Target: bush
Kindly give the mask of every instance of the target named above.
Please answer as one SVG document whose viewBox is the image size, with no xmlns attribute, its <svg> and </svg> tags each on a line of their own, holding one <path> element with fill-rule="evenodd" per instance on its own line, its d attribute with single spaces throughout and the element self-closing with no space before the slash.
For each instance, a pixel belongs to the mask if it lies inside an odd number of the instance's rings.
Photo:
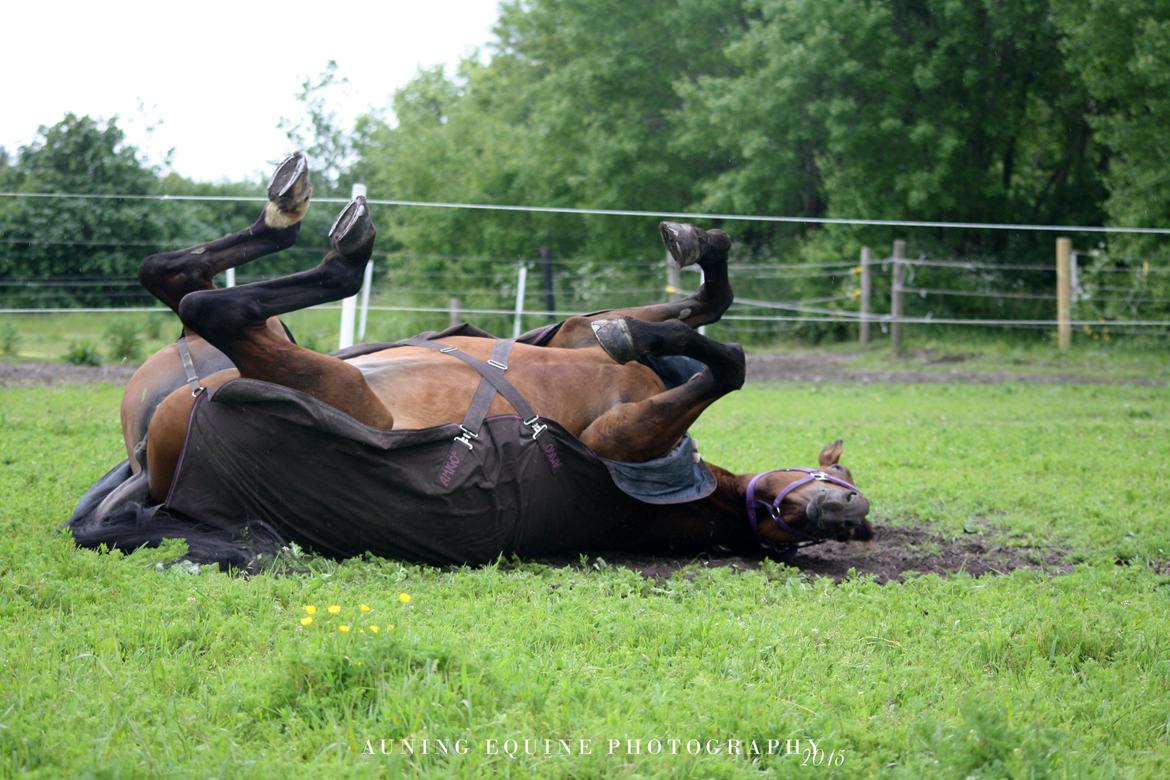
<svg viewBox="0 0 1170 780">
<path fill-rule="evenodd" d="M 66 362 L 75 365 L 101 366 L 101 359 L 97 348 L 93 343 L 88 340 L 74 340 L 70 345 L 66 353 L 64 358 Z"/>
<path fill-rule="evenodd" d="M 0 353 L 9 356 L 14 356 L 18 354 L 20 343 L 20 333 L 17 327 L 13 323 L 9 322 L 0 327 Z"/>
<path fill-rule="evenodd" d="M 111 360 L 118 361 L 136 360 L 139 356 L 142 334 L 139 323 L 132 320 L 118 320 L 110 324 L 105 331 L 108 344 L 108 353 Z"/>
</svg>

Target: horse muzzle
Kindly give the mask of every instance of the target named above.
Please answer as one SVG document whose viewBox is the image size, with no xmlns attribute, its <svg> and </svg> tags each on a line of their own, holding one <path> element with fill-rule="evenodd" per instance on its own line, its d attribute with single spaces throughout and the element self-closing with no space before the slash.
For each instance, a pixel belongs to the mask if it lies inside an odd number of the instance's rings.
<svg viewBox="0 0 1170 780">
<path fill-rule="evenodd" d="M 826 487 L 817 491 L 807 505 L 805 512 L 809 529 L 815 529 L 818 534 L 832 537 L 842 541 L 871 539 L 873 535 L 872 528 L 867 521 L 870 505 L 867 499 L 857 491 L 832 487 Z"/>
</svg>

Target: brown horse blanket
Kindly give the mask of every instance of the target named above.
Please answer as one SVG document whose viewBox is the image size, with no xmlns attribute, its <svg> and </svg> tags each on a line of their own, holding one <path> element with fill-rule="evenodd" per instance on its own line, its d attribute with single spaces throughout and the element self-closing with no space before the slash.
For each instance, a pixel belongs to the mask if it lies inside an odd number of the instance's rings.
<svg viewBox="0 0 1170 780">
<path fill-rule="evenodd" d="M 415 430 L 378 431 L 299 391 L 257 380 L 237 379 L 199 396 L 190 416 L 186 442 L 171 491 L 163 505 L 148 505 L 145 478 L 131 477 L 128 463 L 119 464 L 83 496 L 68 525 L 79 545 L 131 549 L 174 537 L 187 539 L 190 559 L 250 569 L 291 541 L 326 555 L 345 558 L 363 553 L 436 564 L 489 562 L 503 555 L 536 556 L 591 548 L 635 512 L 639 501 L 671 504 L 703 497 L 715 488 L 709 471 L 698 462 L 688 436 L 670 456 L 647 464 L 623 464 L 601 459 L 553 420 L 537 438 L 519 414 L 484 419 L 472 449 L 458 443 L 459 424 Z M 546 341 L 556 329 L 548 328 L 521 338 L 532 343 Z M 466 327 L 426 337 L 488 334 Z M 393 345 L 369 345 L 359 350 L 371 351 Z M 340 356 L 361 354 L 356 348 Z"/>
</svg>

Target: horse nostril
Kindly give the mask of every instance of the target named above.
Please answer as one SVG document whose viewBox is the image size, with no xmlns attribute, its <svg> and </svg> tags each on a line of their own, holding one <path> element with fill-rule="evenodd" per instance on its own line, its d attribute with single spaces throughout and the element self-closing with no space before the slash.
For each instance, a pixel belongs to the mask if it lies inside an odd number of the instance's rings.
<svg viewBox="0 0 1170 780">
<path fill-rule="evenodd" d="M 846 502 L 851 502 L 859 495 L 855 492 L 852 491 L 847 493 L 846 498 Z"/>
</svg>

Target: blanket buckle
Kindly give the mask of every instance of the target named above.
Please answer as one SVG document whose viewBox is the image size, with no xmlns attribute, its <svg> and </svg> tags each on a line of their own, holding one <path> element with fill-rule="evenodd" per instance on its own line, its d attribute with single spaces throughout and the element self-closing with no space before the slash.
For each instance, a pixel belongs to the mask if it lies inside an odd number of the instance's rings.
<svg viewBox="0 0 1170 780">
<path fill-rule="evenodd" d="M 524 424 L 532 429 L 533 433 L 533 439 L 535 440 L 542 432 L 546 430 L 548 426 L 540 422 L 540 418 L 538 415 L 529 420 L 524 421 Z"/>
<path fill-rule="evenodd" d="M 478 433 L 470 431 L 462 425 L 460 425 L 461 435 L 455 437 L 454 441 L 464 444 L 470 450 L 474 449 L 471 440 L 480 438 L 479 437 Z"/>
</svg>

